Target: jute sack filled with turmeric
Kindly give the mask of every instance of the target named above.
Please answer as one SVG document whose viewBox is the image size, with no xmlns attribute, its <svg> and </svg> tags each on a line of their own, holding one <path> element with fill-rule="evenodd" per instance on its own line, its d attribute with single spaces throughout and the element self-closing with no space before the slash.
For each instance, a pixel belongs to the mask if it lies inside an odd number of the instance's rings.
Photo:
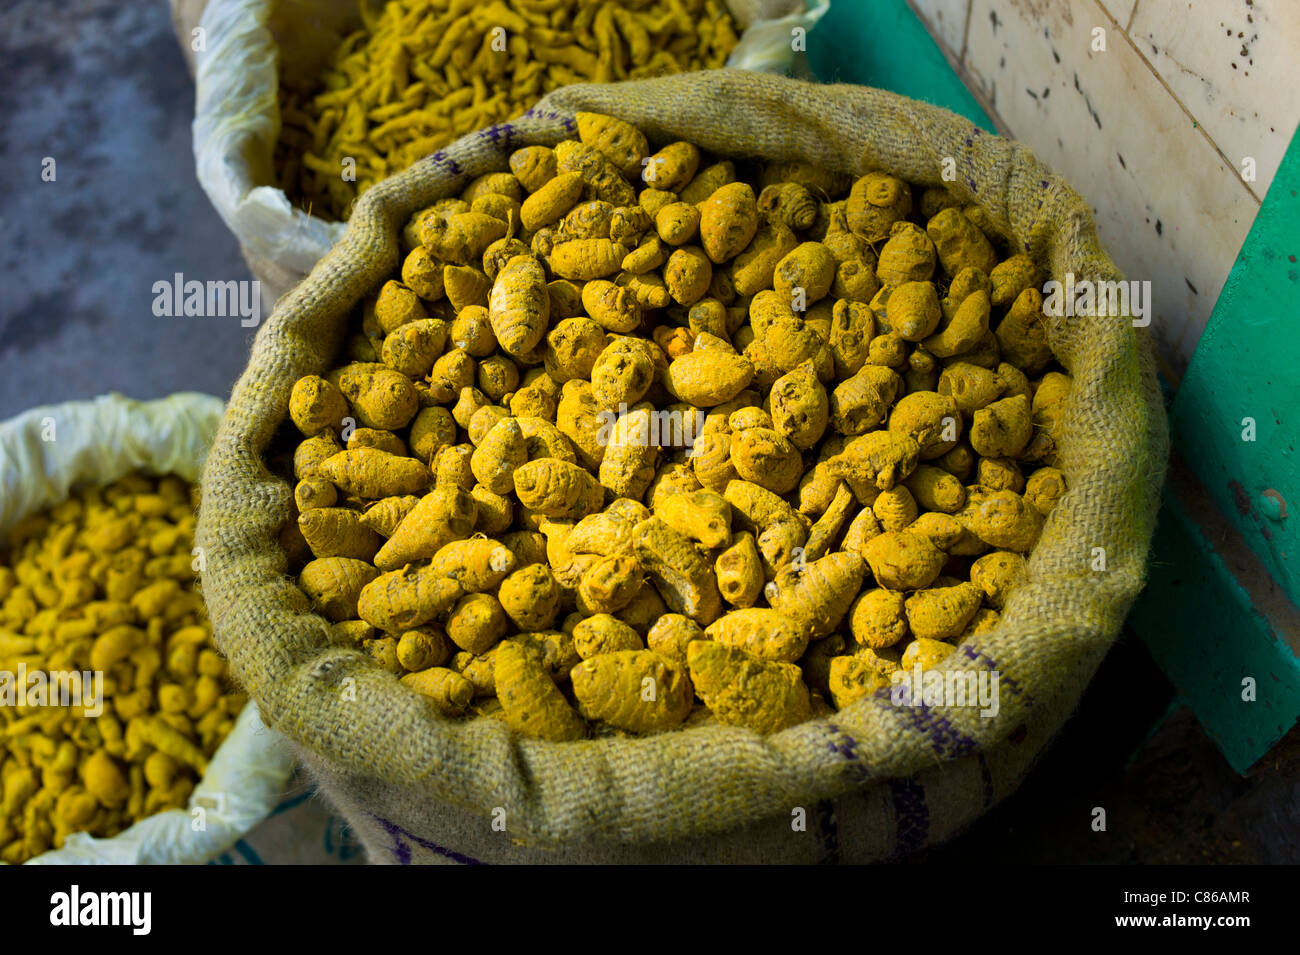
<svg viewBox="0 0 1300 955">
<path fill-rule="evenodd" d="M 399 261 L 402 228 L 413 213 L 461 191 L 475 176 L 507 169 L 507 157 L 524 145 L 552 145 L 574 136 L 581 110 L 618 116 L 645 132 L 653 149 L 684 139 L 716 155 L 775 163 L 798 160 L 856 178 L 877 169 L 923 188 L 946 186 L 1006 247 L 1027 253 L 1049 273 L 1113 281 L 1120 277 L 1100 248 L 1084 200 L 1019 146 L 986 135 L 945 111 L 867 88 L 812 85 L 731 70 L 611 86 L 577 86 L 556 92 L 519 121 L 471 136 L 370 191 L 357 205 L 346 238 L 262 328 L 209 460 L 198 534 L 209 555 L 204 581 L 219 645 L 272 724 L 290 737 L 377 858 L 398 861 L 496 860 L 753 861 L 881 858 L 945 839 L 1016 787 L 1032 759 L 1064 721 L 1110 644 L 1141 582 L 1166 451 L 1165 425 L 1148 353 L 1127 316 L 1044 320 L 1048 345 L 1074 381 L 1056 427 L 1055 460 L 1068 488 L 1047 517 L 1023 578 L 991 629 L 969 635 L 931 671 L 1000 677 L 997 710 L 922 700 L 899 706 L 888 691 L 868 693 L 841 710 L 767 735 L 710 721 L 648 738 L 607 737 L 559 744 L 525 739 L 497 719 L 449 719 L 336 633 L 291 579 L 280 535 L 294 516 L 289 485 L 270 471 L 264 457 L 286 419 L 295 382 L 335 367 L 351 310 L 390 276 Z M 947 156 L 957 164 L 957 182 L 941 179 Z M 412 584 L 434 591 L 442 584 L 435 573 Z"/>
<path fill-rule="evenodd" d="M 828 0 L 541 0 L 403 0 L 388 4 L 361 0 L 171 0 L 178 36 L 197 78 L 194 144 L 197 177 L 219 214 L 239 240 L 246 259 L 270 303 L 299 281 L 343 234 L 346 211 L 359 188 L 477 128 L 519 115 L 543 94 L 567 82 L 608 81 L 718 66 L 786 73 L 793 60 L 792 29 L 810 30 L 828 7 Z"/>
</svg>

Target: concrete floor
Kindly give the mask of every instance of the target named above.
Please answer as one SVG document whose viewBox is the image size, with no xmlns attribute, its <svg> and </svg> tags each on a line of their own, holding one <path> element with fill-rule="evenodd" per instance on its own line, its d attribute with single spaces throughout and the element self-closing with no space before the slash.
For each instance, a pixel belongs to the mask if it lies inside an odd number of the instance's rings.
<svg viewBox="0 0 1300 955">
<path fill-rule="evenodd" d="M 7 92 L 0 129 L 0 165 L 10 173 L 0 212 L 5 238 L 0 254 L 0 419 L 38 404 L 89 397 L 113 390 L 142 399 L 190 389 L 225 396 L 244 365 L 252 333 L 235 319 L 159 318 L 152 313 L 153 283 L 178 273 L 201 281 L 251 278 L 234 242 L 195 181 L 190 139 L 193 92 L 163 1 L 123 4 L 106 0 L 72 0 L 54 7 L 39 0 L 8 0 L 0 13 L 0 87 Z M 1018 793 L 953 843 L 920 856 L 917 861 L 984 862 L 1300 862 L 1300 730 L 1293 731 L 1247 779 L 1235 775 L 1187 712 L 1171 704 L 1174 694 L 1138 640 L 1126 636 L 1107 660 L 1073 720 Z M 249 838 L 261 861 L 340 861 L 338 823 L 319 799 L 296 806 L 294 827 L 274 822 Z M 1108 833 L 1093 833 L 1089 824 L 1094 806 L 1108 808 Z M 285 842 L 296 828 L 330 851 Z M 55 182 L 40 179 L 44 156 L 56 160 Z"/>
<path fill-rule="evenodd" d="M 0 419 L 35 405 L 117 391 L 133 398 L 154 398 L 179 390 L 200 390 L 224 397 L 245 364 L 251 333 L 234 318 L 161 318 L 152 314 L 153 284 L 179 273 L 202 281 L 251 278 L 235 243 L 195 180 L 190 133 L 194 93 L 163 1 L 121 4 L 112 0 L 73 0 L 55 5 L 39 0 L 7 0 L 0 8 L 0 86 L 5 92 L 0 132 L 0 163 L 7 172 L 0 222 L 5 240 L 0 251 Z M 54 158 L 55 181 L 41 181 L 44 157 Z"/>
</svg>

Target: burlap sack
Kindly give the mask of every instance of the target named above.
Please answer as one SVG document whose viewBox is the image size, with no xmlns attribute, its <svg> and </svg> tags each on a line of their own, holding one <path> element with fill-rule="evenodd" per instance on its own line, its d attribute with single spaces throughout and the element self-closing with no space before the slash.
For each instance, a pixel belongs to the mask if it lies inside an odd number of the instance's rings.
<svg viewBox="0 0 1300 955">
<path fill-rule="evenodd" d="M 487 171 L 502 169 L 509 151 L 529 143 L 551 144 L 573 133 L 575 110 L 616 114 L 642 127 L 656 144 L 683 137 L 724 155 L 810 160 L 854 175 L 879 167 L 923 185 L 938 185 L 944 158 L 957 162 L 956 192 L 984 209 L 1003 233 L 1057 274 L 1111 281 L 1122 278 L 1101 248 L 1085 201 L 1022 146 L 987 134 L 947 111 L 874 89 L 813 84 L 738 71 L 717 71 L 613 86 L 576 86 L 557 91 L 520 121 L 466 137 L 366 194 L 342 242 L 285 298 L 261 330 L 208 460 L 198 534 L 209 555 L 204 584 L 218 641 L 270 724 L 294 740 L 328 792 L 379 861 L 793 861 L 878 859 L 944 840 L 1014 789 L 1041 748 L 1061 726 L 1113 640 L 1141 584 L 1167 449 L 1166 424 L 1147 346 L 1126 317 L 1054 319 L 1050 343 L 1075 380 L 1059 462 L 1070 483 L 1031 558 L 1028 582 L 1010 599 L 998 628 L 962 645 L 944 666 L 996 669 L 1001 675 L 1001 712 L 982 719 L 974 708 L 897 707 L 884 691 L 836 714 L 768 737 L 714 725 L 651 737 L 556 744 L 519 739 L 497 720 L 447 720 L 356 650 L 335 646 L 286 571 L 274 536 L 289 514 L 291 488 L 264 463 L 263 452 L 284 419 L 292 381 L 330 365 L 348 310 L 398 265 L 397 233 L 409 214 Z M 1090 569 L 1097 546 L 1106 549 L 1106 572 Z"/>
<path fill-rule="evenodd" d="M 197 178 L 220 216 L 239 241 L 244 258 L 261 287 L 267 312 L 278 298 L 301 279 L 342 235 L 346 225 L 298 209 L 275 183 L 271 161 L 280 129 L 278 84 L 281 69 L 294 76 L 318 76 L 341 40 L 360 25 L 359 0 L 169 0 L 178 40 L 197 85 L 193 136 Z M 788 72 L 794 59 L 790 31 L 812 29 L 828 8 L 829 0 L 724 0 L 742 33 L 740 42 L 727 61 L 730 67 L 773 72 Z M 202 32 L 202 43 L 196 42 L 195 29 Z"/>
</svg>

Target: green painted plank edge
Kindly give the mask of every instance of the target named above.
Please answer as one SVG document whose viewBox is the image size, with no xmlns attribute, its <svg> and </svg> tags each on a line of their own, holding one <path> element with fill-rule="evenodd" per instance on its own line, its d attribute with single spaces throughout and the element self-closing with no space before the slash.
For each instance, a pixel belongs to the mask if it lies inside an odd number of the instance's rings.
<svg viewBox="0 0 1300 955">
<path fill-rule="evenodd" d="M 845 82 L 881 88 L 951 110 L 967 118 L 988 132 L 996 132 L 995 126 L 953 70 L 928 31 L 904 0 L 832 0 L 829 10 L 808 36 L 808 65 L 822 82 Z"/>
<path fill-rule="evenodd" d="M 1200 526 L 1170 491 L 1166 490 L 1153 544 L 1156 558 L 1151 565 L 1147 587 L 1128 620 L 1235 771 L 1243 773 L 1272 747 L 1300 717 L 1300 662 L 1270 621 L 1262 615 L 1201 530 Z M 1242 680 L 1247 677 L 1255 679 L 1255 702 L 1244 702 Z"/>
<path fill-rule="evenodd" d="M 1176 395 L 1171 416 L 1172 443 L 1293 603 L 1300 605 L 1300 389 L 1300 324 L 1296 315 L 1300 299 L 1300 141 L 1299 134 L 1292 141 L 1222 291 Z M 1254 441 L 1243 440 L 1244 419 L 1254 420 Z"/>
</svg>

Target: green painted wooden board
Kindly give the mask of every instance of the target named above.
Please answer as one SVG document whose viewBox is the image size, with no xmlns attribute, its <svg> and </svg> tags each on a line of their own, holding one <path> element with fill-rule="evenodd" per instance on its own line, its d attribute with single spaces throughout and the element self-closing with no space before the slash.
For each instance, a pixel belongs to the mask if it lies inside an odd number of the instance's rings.
<svg viewBox="0 0 1300 955">
<path fill-rule="evenodd" d="M 1172 445 L 1196 482 L 1197 509 L 1189 511 L 1168 497 L 1157 538 L 1149 585 L 1130 620 L 1235 769 L 1245 772 L 1300 718 L 1300 523 L 1300 426 L 1300 324 L 1294 315 L 1300 300 L 1300 137 L 1293 139 L 1215 307 L 1172 405 L 1171 428 Z M 1241 679 L 1255 678 L 1258 696 L 1254 703 L 1241 701 Z"/>
<path fill-rule="evenodd" d="M 923 24 L 903 0 L 833 0 L 827 13 L 808 36 L 808 63 L 818 79 L 824 82 L 845 82 L 878 87 L 949 109 L 967 118 L 989 132 L 996 132 L 994 125 L 954 71 Z"/>
<path fill-rule="evenodd" d="M 1300 400 L 1300 253 L 1300 140 L 1294 137 L 1222 292 L 1176 396 L 1171 417 L 1172 442 L 1293 603 L 1300 604 Z"/>
<path fill-rule="evenodd" d="M 1155 538 L 1148 586 L 1128 620 L 1235 771 L 1245 773 L 1300 717 L 1300 665 L 1274 619 L 1259 610 L 1197 521 L 1173 492 L 1167 490 Z"/>
</svg>

